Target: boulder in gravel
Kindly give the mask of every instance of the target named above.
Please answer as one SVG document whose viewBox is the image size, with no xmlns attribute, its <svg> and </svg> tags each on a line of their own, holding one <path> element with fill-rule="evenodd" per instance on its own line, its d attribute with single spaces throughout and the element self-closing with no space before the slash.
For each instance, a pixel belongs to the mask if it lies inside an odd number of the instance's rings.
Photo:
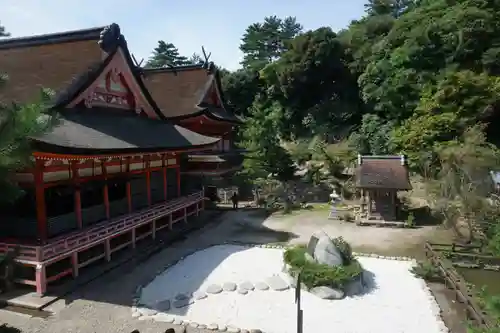
<svg viewBox="0 0 500 333">
<path fill-rule="evenodd" d="M 175 297 L 176 300 L 183 300 L 189 298 L 186 294 L 182 293 L 178 293 Z"/>
<path fill-rule="evenodd" d="M 142 315 L 143 316 L 153 316 L 158 313 L 158 311 L 153 309 L 145 308 L 139 308 L 138 310 Z"/>
<path fill-rule="evenodd" d="M 240 288 L 237 290 L 238 293 L 242 295 L 246 295 L 248 292 L 248 290 Z"/>
<path fill-rule="evenodd" d="M 171 305 L 170 300 L 164 300 L 156 303 L 155 308 L 156 310 L 161 312 L 170 310 Z"/>
<path fill-rule="evenodd" d="M 227 326 L 227 332 L 230 333 L 240 333 L 240 329 L 236 327 L 232 326 Z"/>
<path fill-rule="evenodd" d="M 329 236 L 325 232 L 321 231 L 313 234 L 310 239 L 307 248 L 307 253 L 318 263 L 327 265 L 331 267 L 339 266 L 343 264 L 343 258 L 341 253 L 334 244 Z"/>
<path fill-rule="evenodd" d="M 266 283 L 262 282 L 258 282 L 255 284 L 255 288 L 258 290 L 265 291 L 263 290 L 268 290 L 269 288 L 269 287 Z"/>
<path fill-rule="evenodd" d="M 221 293 L 223 289 L 222 288 L 220 285 L 214 284 L 212 284 L 207 287 L 206 292 L 210 294 L 217 294 Z"/>
<path fill-rule="evenodd" d="M 195 291 L 193 294 L 193 298 L 197 300 L 201 300 L 207 298 L 207 294 L 205 292 L 201 291 Z"/>
<path fill-rule="evenodd" d="M 344 298 L 344 292 L 341 290 L 332 288 L 325 286 L 320 286 L 309 289 L 309 292 L 320 298 L 330 300 L 340 299 Z"/>
<path fill-rule="evenodd" d="M 210 330 L 218 330 L 219 328 L 218 324 L 212 323 L 208 325 L 207 324 L 207 328 Z"/>
<path fill-rule="evenodd" d="M 164 313 L 159 313 L 154 316 L 154 320 L 159 322 L 172 323 L 174 322 L 174 317 L 168 314 Z"/>
<path fill-rule="evenodd" d="M 181 308 L 190 305 L 194 303 L 194 300 L 191 298 L 187 298 L 189 299 L 176 300 L 173 302 L 173 306 L 176 308 Z"/>
<path fill-rule="evenodd" d="M 250 281 L 246 281 L 242 283 L 241 282 L 240 288 L 243 289 L 250 291 L 254 290 L 254 286 Z"/>
<path fill-rule="evenodd" d="M 289 288 L 289 284 L 285 281 L 279 276 L 278 275 L 274 275 L 266 279 L 266 283 L 268 284 L 270 288 L 277 291 L 281 291 L 285 290 Z"/>
<path fill-rule="evenodd" d="M 237 287 L 236 283 L 232 282 L 225 282 L 222 287 L 223 290 L 226 291 L 234 291 L 238 288 Z"/>
</svg>

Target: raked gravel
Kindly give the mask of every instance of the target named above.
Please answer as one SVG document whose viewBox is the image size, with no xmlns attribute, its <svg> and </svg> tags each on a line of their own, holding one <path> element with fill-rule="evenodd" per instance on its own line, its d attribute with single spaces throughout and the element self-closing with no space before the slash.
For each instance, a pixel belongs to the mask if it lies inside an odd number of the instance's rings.
<svg viewBox="0 0 500 333">
<path fill-rule="evenodd" d="M 439 317 L 439 307 L 423 281 L 415 277 L 409 272 L 413 262 L 365 257 L 359 257 L 360 264 L 373 275 L 366 294 L 333 301 L 323 300 L 307 292 L 302 292 L 302 303 L 304 332 L 330 331 L 335 332 L 366 333 L 380 332 L 389 333 L 439 333 L 448 331 Z M 281 271 L 283 264 L 283 249 L 277 249 L 228 245 L 218 245 L 197 252 L 187 257 L 165 271 L 142 289 L 140 303 L 148 307 L 154 307 L 160 302 L 167 300 L 174 300 L 177 294 L 191 295 L 194 291 L 205 292 L 209 286 L 221 286 L 235 283 L 241 291 L 248 282 L 255 285 L 277 275 L 286 278 Z M 206 299 L 192 300 L 192 304 L 181 308 L 171 307 L 166 313 L 175 318 L 176 322 L 193 323 L 201 325 L 235 328 L 245 331 L 259 329 L 266 333 L 287 333 L 296 331 L 296 307 L 293 288 L 281 291 L 271 290 L 259 290 L 255 288 L 246 294 L 225 290 L 216 294 L 208 293 Z"/>
</svg>

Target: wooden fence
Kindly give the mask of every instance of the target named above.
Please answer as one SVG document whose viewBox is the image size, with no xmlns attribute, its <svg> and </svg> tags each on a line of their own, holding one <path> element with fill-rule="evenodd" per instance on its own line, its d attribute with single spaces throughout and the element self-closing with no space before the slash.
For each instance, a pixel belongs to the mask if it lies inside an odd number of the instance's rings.
<svg viewBox="0 0 500 333">
<path fill-rule="evenodd" d="M 475 298 L 477 292 L 472 287 L 468 286 L 465 280 L 456 270 L 450 261 L 442 257 L 443 247 L 449 247 L 453 246 L 453 250 L 462 250 L 476 248 L 476 247 L 447 244 L 432 244 L 427 242 L 425 245 L 425 250 L 427 258 L 438 268 L 444 279 L 447 287 L 454 290 L 456 295 L 456 300 L 465 304 L 467 319 L 473 320 L 478 327 L 488 329 L 495 327 L 495 321 L 480 307 Z"/>
</svg>

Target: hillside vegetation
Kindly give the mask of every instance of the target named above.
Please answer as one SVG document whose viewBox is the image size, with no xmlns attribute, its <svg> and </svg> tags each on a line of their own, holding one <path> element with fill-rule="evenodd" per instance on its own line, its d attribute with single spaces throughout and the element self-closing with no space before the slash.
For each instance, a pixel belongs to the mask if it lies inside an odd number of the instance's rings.
<svg viewBox="0 0 500 333">
<path fill-rule="evenodd" d="M 474 222 L 484 223 L 485 229 L 491 230 L 497 219 L 497 208 L 487 198 L 493 189 L 489 172 L 497 168 L 499 157 L 497 146 L 500 137 L 495 128 L 500 125 L 499 109 L 500 85 L 500 1 L 476 0 L 370 0 L 366 5 L 366 14 L 349 25 L 345 30 L 334 32 L 328 26 L 306 32 L 295 18 L 266 17 L 263 22 L 250 25 L 242 36 L 240 48 L 244 55 L 241 69 L 234 72 L 223 71 L 223 84 L 225 96 L 233 110 L 246 118 L 246 126 L 239 132 L 241 145 L 250 150 L 243 174 L 250 179 L 270 178 L 285 184 L 294 177 L 297 165 L 312 159 L 324 162 L 331 176 L 345 167 L 351 166 L 357 154 L 407 154 L 412 172 L 424 180 L 428 202 L 451 226 L 464 221 L 472 231 Z M 467 238 L 473 240 L 473 232 Z"/>
</svg>

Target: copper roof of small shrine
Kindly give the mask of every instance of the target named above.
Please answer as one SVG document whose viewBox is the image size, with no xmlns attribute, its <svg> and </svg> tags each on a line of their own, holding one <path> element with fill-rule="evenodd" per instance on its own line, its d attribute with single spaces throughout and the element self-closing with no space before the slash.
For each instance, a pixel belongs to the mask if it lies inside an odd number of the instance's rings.
<svg viewBox="0 0 500 333">
<path fill-rule="evenodd" d="M 202 64 L 196 65 L 183 66 L 171 68 L 143 69 L 144 79 L 146 86 L 156 101 L 161 111 L 167 118 L 180 120 L 189 118 L 204 114 L 215 120 L 224 121 L 232 123 L 242 123 L 241 119 L 228 110 L 224 104 L 224 99 L 220 81 L 220 76 L 218 70 L 212 65 L 208 67 Z M 220 106 L 216 106 L 206 99 L 209 95 L 210 89 L 215 89 L 221 104 Z"/>
<path fill-rule="evenodd" d="M 406 164 L 405 156 L 358 156 L 358 164 L 355 175 L 356 179 L 356 184 L 357 188 L 374 189 L 412 190 L 412 187 L 409 178 L 409 173 Z"/>
</svg>

